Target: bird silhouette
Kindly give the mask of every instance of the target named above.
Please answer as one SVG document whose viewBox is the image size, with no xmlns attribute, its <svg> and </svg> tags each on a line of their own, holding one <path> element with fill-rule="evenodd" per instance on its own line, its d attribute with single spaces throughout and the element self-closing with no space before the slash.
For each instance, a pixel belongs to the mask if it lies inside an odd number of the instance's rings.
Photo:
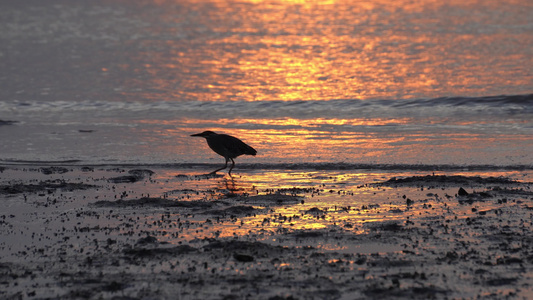
<svg viewBox="0 0 533 300">
<path fill-rule="evenodd" d="M 231 159 L 232 164 L 228 173 L 231 177 L 231 172 L 235 164 L 234 158 L 235 158 L 241 155 L 250 155 L 254 156 L 258 153 L 256 150 L 239 139 L 235 137 L 229 135 L 223 134 L 218 134 L 212 131 L 206 131 L 197 134 L 193 134 L 190 136 L 197 136 L 205 138 L 209 147 L 216 153 L 224 157 L 225 159 L 225 166 L 210 173 L 215 174 L 216 172 L 227 168 L 228 163 Z"/>
</svg>

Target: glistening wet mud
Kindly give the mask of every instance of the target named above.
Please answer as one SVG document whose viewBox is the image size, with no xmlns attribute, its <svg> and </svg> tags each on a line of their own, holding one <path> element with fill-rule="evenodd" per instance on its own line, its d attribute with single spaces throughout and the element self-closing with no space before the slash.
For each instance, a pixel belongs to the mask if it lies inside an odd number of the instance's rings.
<svg viewBox="0 0 533 300">
<path fill-rule="evenodd" d="M 0 296 L 7 299 L 30 298 L 53 298 L 70 299 L 87 298 L 122 299 L 171 298 L 194 299 L 373 299 L 378 297 L 404 299 L 450 298 L 526 298 L 532 296 L 533 239 L 531 235 L 533 210 L 533 193 L 528 175 L 521 178 L 510 178 L 494 173 L 472 174 L 383 174 L 357 181 L 350 170 L 320 174 L 302 172 L 306 181 L 295 185 L 287 179 L 266 181 L 262 171 L 244 173 L 232 178 L 225 176 L 201 178 L 194 171 L 151 168 L 135 181 L 114 181 L 109 179 L 136 174 L 126 167 L 68 166 L 43 173 L 43 167 L 14 166 L 7 165 L 0 174 L 1 223 Z M 282 178 L 283 170 L 275 175 Z"/>
</svg>

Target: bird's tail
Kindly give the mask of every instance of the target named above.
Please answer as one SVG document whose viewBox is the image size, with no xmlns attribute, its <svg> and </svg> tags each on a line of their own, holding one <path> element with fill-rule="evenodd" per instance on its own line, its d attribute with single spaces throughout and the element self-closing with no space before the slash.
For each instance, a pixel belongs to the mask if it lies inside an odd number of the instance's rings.
<svg viewBox="0 0 533 300">
<path fill-rule="evenodd" d="M 248 147 L 245 150 L 245 154 L 251 155 L 254 156 L 257 154 L 257 151 L 253 148 L 251 146 L 245 145 Z"/>
</svg>

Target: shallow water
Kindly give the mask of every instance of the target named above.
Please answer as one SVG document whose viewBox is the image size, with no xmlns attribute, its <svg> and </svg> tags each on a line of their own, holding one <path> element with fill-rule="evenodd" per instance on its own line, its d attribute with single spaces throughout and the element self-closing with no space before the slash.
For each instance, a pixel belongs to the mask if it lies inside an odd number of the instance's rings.
<svg viewBox="0 0 533 300">
<path fill-rule="evenodd" d="M 0 146 L 3 161 L 65 161 L 76 160 L 82 163 L 189 164 L 207 163 L 223 165 L 224 159 L 209 149 L 203 138 L 195 138 L 188 135 L 208 130 L 236 135 L 259 151 L 256 157 L 245 156 L 237 158 L 237 167 L 271 168 L 291 164 L 307 167 L 319 164 L 338 165 L 348 167 L 355 164 L 420 165 L 462 165 L 531 166 L 533 145 L 533 99 L 530 95 L 517 97 L 463 98 L 403 101 L 348 101 L 248 102 L 183 102 L 117 103 L 93 102 L 0 103 L 0 109 L 6 112 L 7 118 L 20 121 L 12 125 L 0 126 L 0 132 L 4 139 Z"/>
<path fill-rule="evenodd" d="M 7 1 L 0 14 L 0 120 L 18 121 L 15 125 L 1 127 L 0 159 L 7 161 L 79 161 L 83 163 L 214 164 L 223 163 L 223 159 L 210 151 L 202 139 L 193 139 L 188 135 L 208 129 L 238 136 L 258 150 L 258 157 L 239 157 L 237 164 L 267 168 L 292 164 L 308 166 L 319 164 L 339 165 L 368 164 L 468 165 L 531 166 L 533 126 L 532 5 L 523 1 L 448 1 L 444 3 L 437 1 L 360 1 L 347 3 L 343 1 L 70 1 L 56 0 L 48 3 Z"/>
</svg>

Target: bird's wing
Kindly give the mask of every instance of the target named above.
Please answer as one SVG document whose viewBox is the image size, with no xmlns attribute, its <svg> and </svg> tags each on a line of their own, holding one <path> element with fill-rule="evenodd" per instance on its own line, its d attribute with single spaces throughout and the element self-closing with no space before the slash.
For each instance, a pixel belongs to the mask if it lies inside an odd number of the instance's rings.
<svg viewBox="0 0 533 300">
<path fill-rule="evenodd" d="M 253 148 L 246 144 L 238 138 L 228 135 L 220 134 L 217 138 L 217 142 L 222 146 L 230 158 L 234 158 L 241 155 L 245 154 L 252 155 L 256 155 L 257 151 Z"/>
</svg>

